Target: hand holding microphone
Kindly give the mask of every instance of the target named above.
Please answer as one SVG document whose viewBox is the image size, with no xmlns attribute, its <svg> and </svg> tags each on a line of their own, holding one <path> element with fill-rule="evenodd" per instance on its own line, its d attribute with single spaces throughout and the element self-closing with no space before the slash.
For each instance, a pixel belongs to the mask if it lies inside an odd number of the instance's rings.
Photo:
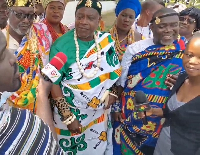
<svg viewBox="0 0 200 155">
<path fill-rule="evenodd" d="M 60 71 L 67 61 L 67 57 L 64 53 L 60 52 L 56 54 L 52 59 L 42 70 L 42 74 L 44 78 L 45 81 L 49 81 L 53 83 L 57 81 L 61 76 L 62 75 L 58 72 Z M 65 119 L 64 119 L 63 123 L 67 125 L 69 131 L 71 131 L 73 133 L 81 133 L 81 130 L 82 126 L 78 120 L 75 118 L 72 122 L 70 118 L 72 116 L 74 115 L 69 111 L 65 109 L 67 109 L 69 109 L 68 104 L 69 103 L 67 103 L 63 105 L 65 106 L 64 108 L 62 105 L 56 104 L 57 107 L 60 112 Z M 70 112 L 70 116 L 69 118 L 68 115 Z M 64 112 L 63 109 L 64 109 L 66 110 Z"/>
<path fill-rule="evenodd" d="M 134 103 L 135 107 L 135 111 L 139 113 L 139 117 L 141 117 L 144 125 L 147 125 L 148 124 L 146 116 L 147 116 L 147 111 L 148 113 L 151 109 L 151 105 L 150 107 L 149 102 L 144 92 L 142 91 L 137 91 L 135 95 L 134 101 L 135 101 Z"/>
<path fill-rule="evenodd" d="M 43 76 L 46 81 L 51 81 L 53 83 L 55 82 L 60 78 L 61 74 L 59 72 L 67 61 L 67 57 L 64 53 L 60 52 L 56 54 L 52 59 L 42 70 Z"/>
</svg>

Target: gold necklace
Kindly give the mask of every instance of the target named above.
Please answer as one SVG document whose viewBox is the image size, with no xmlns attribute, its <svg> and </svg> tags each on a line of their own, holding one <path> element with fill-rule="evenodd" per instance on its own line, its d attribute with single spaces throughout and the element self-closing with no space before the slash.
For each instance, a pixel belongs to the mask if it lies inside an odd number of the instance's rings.
<svg viewBox="0 0 200 155">
<path fill-rule="evenodd" d="M 128 34 L 125 38 L 120 41 L 119 42 L 118 32 L 117 34 L 116 24 L 110 31 L 112 37 L 115 41 L 115 48 L 118 55 L 120 61 L 121 61 L 124 53 L 125 53 L 126 49 L 126 47 L 121 47 L 121 43 L 125 40 L 127 39 L 127 41 L 128 45 L 129 45 L 135 42 L 134 37 L 134 31 L 131 29 L 130 29 Z"/>
</svg>

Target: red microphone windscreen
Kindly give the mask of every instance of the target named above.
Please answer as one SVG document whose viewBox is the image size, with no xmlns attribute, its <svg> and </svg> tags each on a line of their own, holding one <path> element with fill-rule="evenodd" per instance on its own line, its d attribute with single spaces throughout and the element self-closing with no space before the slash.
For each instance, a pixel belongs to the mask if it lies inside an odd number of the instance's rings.
<svg viewBox="0 0 200 155">
<path fill-rule="evenodd" d="M 50 64 L 54 66 L 57 70 L 60 70 L 64 65 L 67 61 L 67 56 L 62 52 L 57 53 L 55 56 L 54 56 L 50 62 Z"/>
</svg>

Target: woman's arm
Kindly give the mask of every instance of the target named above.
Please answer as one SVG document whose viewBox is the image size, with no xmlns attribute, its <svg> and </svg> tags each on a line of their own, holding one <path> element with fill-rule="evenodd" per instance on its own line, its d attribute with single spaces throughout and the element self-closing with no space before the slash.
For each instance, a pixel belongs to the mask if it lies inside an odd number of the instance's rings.
<svg viewBox="0 0 200 155">
<path fill-rule="evenodd" d="M 164 114 L 168 112 L 161 108 L 151 108 L 150 110 L 146 111 L 146 116 L 157 115 L 155 116 L 164 117 L 168 115 Z M 138 117 L 143 118 L 145 117 L 144 112 L 138 112 Z"/>
<path fill-rule="evenodd" d="M 163 117 L 163 109 L 161 108 L 152 108 L 152 115 L 157 115 L 155 116 Z"/>
</svg>

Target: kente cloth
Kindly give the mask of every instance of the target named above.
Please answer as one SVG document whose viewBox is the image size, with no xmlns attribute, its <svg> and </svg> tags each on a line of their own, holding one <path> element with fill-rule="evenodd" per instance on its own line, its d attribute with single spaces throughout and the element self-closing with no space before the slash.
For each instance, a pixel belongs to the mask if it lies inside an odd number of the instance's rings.
<svg viewBox="0 0 200 155">
<path fill-rule="evenodd" d="M 56 107 L 54 107 L 54 115 L 55 125 L 58 136 L 58 140 L 60 145 L 64 151 L 68 154 L 79 155 L 94 154 L 103 155 L 104 153 L 109 155 L 113 153 L 113 148 L 109 146 L 112 145 L 112 125 L 111 127 L 109 112 L 106 112 L 104 109 L 105 104 L 100 102 L 100 100 L 107 89 L 109 89 L 117 80 L 121 73 L 118 57 L 114 49 L 114 43 L 109 33 L 96 32 L 97 38 L 97 42 L 100 46 L 101 54 L 101 58 L 100 69 L 97 73 L 93 78 L 87 78 L 82 75 L 79 70 L 78 66 L 76 62 L 76 48 L 74 38 L 74 31 L 73 29 L 56 40 L 54 44 L 52 45 L 50 53 L 50 59 L 54 57 L 57 53 L 61 51 L 67 55 L 68 60 L 60 71 L 61 77 L 55 84 L 59 84 L 62 89 L 63 93 L 72 113 L 76 116 L 76 119 L 82 124 L 81 134 L 74 134 L 70 132 L 65 124 L 61 122 L 61 117 L 58 112 Z M 79 52 L 80 62 L 86 74 L 90 74 L 93 73 L 94 69 L 97 65 L 97 49 L 94 40 L 90 41 L 82 41 L 78 39 L 79 48 Z M 109 148 L 111 150 L 105 150 Z"/>
<path fill-rule="evenodd" d="M 147 118 L 148 124 L 143 126 L 142 120 L 136 116 L 138 115 L 134 110 L 134 96 L 136 91 L 143 91 L 146 95 L 150 105 L 154 108 L 162 108 L 166 101 L 169 95 L 170 91 L 165 84 L 165 81 L 168 74 L 176 74 L 184 69 L 182 63 L 183 50 L 185 49 L 185 38 L 181 38 L 180 40 L 176 40 L 173 44 L 169 46 L 157 45 L 152 45 L 148 47 L 144 50 L 132 56 L 132 62 L 129 68 L 127 78 L 121 98 L 121 103 L 122 117 L 126 120 L 122 123 L 116 122 L 115 121 L 114 126 L 113 146 L 115 155 L 121 154 L 133 154 L 144 155 L 140 150 L 142 146 L 146 146 L 155 147 L 160 131 L 162 127 L 163 120 L 159 117 L 153 116 Z M 141 43 L 146 41 L 142 40 Z"/>
<path fill-rule="evenodd" d="M 50 129 L 38 116 L 34 115 L 28 110 L 22 110 L 12 107 L 8 106 L 8 104 L 6 104 L 1 107 L 0 108 L 0 154 L 3 155 L 14 155 L 19 154 L 23 155 L 27 154 L 36 154 L 40 155 L 44 154 L 53 155 L 62 155 L 64 154 L 62 150 L 59 146 L 55 139 L 54 139 Z"/>
<path fill-rule="evenodd" d="M 126 9 L 130 9 L 134 11 L 135 13 L 135 17 L 136 19 L 139 14 L 140 14 L 141 10 L 141 4 L 139 0 L 119 0 L 119 1 L 115 9 L 115 13 L 117 17 L 118 17 L 118 16 L 122 11 Z"/>
<path fill-rule="evenodd" d="M 48 31 L 50 32 L 52 40 L 53 40 L 54 43 L 55 41 L 55 40 L 59 38 L 60 36 L 60 34 L 58 34 L 47 20 L 46 19 L 42 22 L 47 25 Z M 60 22 L 59 24 L 60 28 L 62 34 L 61 35 L 65 34 L 67 31 L 67 27 L 65 26 Z"/>
<path fill-rule="evenodd" d="M 15 54 L 17 57 L 17 62 L 19 67 L 19 71 L 21 80 L 21 86 L 19 90 L 13 93 L 13 94 L 10 98 L 12 101 L 15 107 L 31 110 L 34 114 L 36 111 L 37 106 L 36 95 L 36 89 L 38 85 L 39 81 L 38 72 L 39 74 L 39 69 L 46 65 L 49 61 L 49 53 L 52 42 L 51 36 L 45 24 L 38 23 L 33 25 L 27 38 L 27 35 L 23 38 L 21 43 Z"/>
</svg>

